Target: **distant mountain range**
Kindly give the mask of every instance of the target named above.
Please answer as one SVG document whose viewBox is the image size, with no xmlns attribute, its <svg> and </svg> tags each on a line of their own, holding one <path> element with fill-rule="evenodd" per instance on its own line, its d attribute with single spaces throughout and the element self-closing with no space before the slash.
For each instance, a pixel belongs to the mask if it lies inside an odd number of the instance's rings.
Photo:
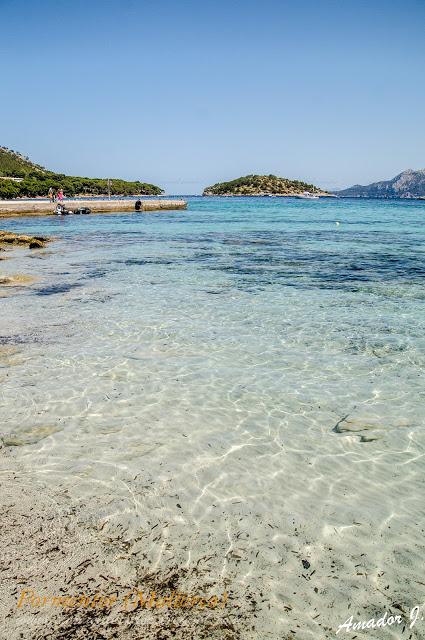
<svg viewBox="0 0 425 640">
<path fill-rule="evenodd" d="M 360 197 L 383 198 L 414 198 L 425 197 L 425 169 L 417 170 L 413 170 L 409 169 L 401 173 L 390 180 L 373 183 L 365 186 L 359 185 L 355 185 L 349 188 L 336 192 L 336 195 L 343 197 Z"/>
</svg>

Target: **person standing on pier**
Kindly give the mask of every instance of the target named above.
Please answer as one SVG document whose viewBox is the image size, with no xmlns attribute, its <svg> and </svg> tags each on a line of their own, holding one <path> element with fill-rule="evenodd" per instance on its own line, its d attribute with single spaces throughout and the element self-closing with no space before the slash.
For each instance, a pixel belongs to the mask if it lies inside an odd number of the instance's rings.
<svg viewBox="0 0 425 640">
<path fill-rule="evenodd" d="M 48 193 L 49 200 L 52 204 L 53 203 L 55 199 L 54 196 L 53 188 L 51 187 L 50 186 Z"/>
<path fill-rule="evenodd" d="M 57 200 L 61 203 L 63 202 L 64 194 L 62 189 L 59 189 L 57 193 Z"/>
</svg>

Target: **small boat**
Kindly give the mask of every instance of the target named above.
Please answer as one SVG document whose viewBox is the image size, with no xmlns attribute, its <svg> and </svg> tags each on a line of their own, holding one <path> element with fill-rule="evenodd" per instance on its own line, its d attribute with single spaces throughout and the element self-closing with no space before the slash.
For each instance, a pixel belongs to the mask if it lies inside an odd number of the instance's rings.
<svg viewBox="0 0 425 640">
<path fill-rule="evenodd" d="M 306 191 L 301 194 L 297 196 L 300 198 L 305 199 L 309 199 L 318 200 L 319 198 L 319 196 L 313 194 L 310 192 Z"/>
</svg>

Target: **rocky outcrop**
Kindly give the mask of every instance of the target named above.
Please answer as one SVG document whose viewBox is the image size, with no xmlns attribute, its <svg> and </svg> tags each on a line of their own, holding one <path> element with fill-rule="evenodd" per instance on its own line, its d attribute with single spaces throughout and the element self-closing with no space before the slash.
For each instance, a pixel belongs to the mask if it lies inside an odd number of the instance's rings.
<svg viewBox="0 0 425 640">
<path fill-rule="evenodd" d="M 3 231 L 0 231 L 0 250 L 1 250 L 12 245 L 15 245 L 31 248 L 29 249 L 44 248 L 49 241 L 49 238 L 44 237 L 40 236 L 30 236 Z"/>
<path fill-rule="evenodd" d="M 0 260 L 8 259 L 7 250 L 18 247 L 34 249 L 44 248 L 50 239 L 42 236 L 31 236 L 4 231 L 0 231 L 0 251 L 6 257 L 0 256 Z M 0 297 L 4 297 L 5 293 L 5 288 L 21 287 L 30 285 L 36 280 L 32 275 L 22 274 L 0 274 Z"/>
</svg>

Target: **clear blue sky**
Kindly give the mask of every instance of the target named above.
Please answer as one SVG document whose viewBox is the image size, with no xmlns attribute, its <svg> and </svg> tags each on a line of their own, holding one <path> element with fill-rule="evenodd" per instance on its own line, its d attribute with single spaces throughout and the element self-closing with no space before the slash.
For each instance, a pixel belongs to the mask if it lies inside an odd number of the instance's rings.
<svg viewBox="0 0 425 640">
<path fill-rule="evenodd" d="M 0 0 L 1 39 L 0 94 L 0 143 L 18 150 L 51 169 L 74 174 L 101 177 L 113 176 L 150 181 L 165 187 L 168 193 L 197 193 L 208 184 L 250 173 L 269 173 L 308 180 L 330 189 L 388 178 L 406 168 L 425 168 L 425 0 L 145 0 Z"/>
</svg>

